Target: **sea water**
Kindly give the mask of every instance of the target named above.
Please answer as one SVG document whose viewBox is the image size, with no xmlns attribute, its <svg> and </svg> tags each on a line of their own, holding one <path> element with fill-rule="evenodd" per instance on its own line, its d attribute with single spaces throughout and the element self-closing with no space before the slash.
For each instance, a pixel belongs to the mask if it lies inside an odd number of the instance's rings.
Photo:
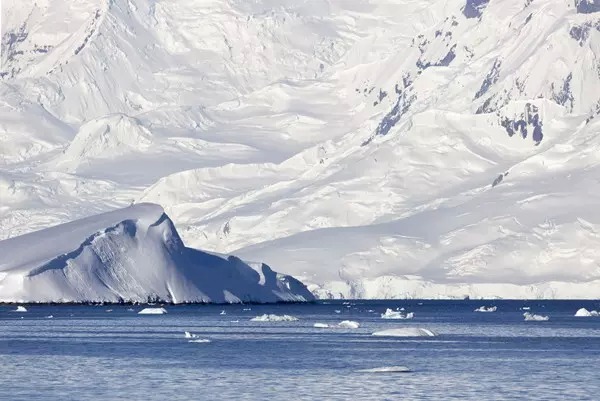
<svg viewBox="0 0 600 401">
<path fill-rule="evenodd" d="M 285 305 L 166 305 L 167 315 L 138 315 L 143 306 L 54 306 L 28 305 L 26 314 L 13 312 L 17 306 L 0 306 L 0 400 L 310 400 L 596 400 L 600 399 L 600 317 L 579 318 L 574 316 L 577 309 L 600 310 L 600 303 L 588 301 L 400 301 L 338 301 Z M 375 337 L 372 332 L 403 327 L 425 328 L 437 333 L 437 337 Z M 380 315 L 388 309 L 402 309 L 415 314 L 411 320 L 383 320 Z M 297 321 L 250 321 L 264 314 L 296 316 Z M 548 321 L 524 322 L 523 311 L 550 316 Z M 360 328 L 340 328 L 337 324 L 343 320 L 357 321 Z M 480 306 L 498 306 L 494 313 L 473 312 Z M 315 323 L 328 324 L 328 328 L 314 328 Z M 186 330 L 196 337 L 186 339 Z M 407 367 L 409 373 L 394 367 Z"/>
</svg>

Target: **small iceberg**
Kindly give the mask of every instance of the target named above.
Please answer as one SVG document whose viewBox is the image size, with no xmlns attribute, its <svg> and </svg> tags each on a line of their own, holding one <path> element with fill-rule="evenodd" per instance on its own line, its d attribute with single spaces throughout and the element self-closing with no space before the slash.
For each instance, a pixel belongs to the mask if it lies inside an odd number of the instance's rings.
<svg viewBox="0 0 600 401">
<path fill-rule="evenodd" d="M 23 306 L 16 306 L 18 307 L 14 310 L 10 312 L 14 312 L 19 313 L 25 313 L 29 311 Z"/>
<path fill-rule="evenodd" d="M 358 323 L 359 322 L 346 320 L 339 323 L 338 322 L 338 327 L 341 328 L 356 329 L 360 327 L 360 324 Z"/>
<path fill-rule="evenodd" d="M 330 326 L 328 324 L 322 323 L 316 323 L 312 326 L 315 328 L 329 328 Z"/>
<path fill-rule="evenodd" d="M 521 308 L 521 310 L 528 311 L 532 308 L 528 307 L 525 306 Z"/>
<path fill-rule="evenodd" d="M 404 328 L 389 329 L 375 332 L 371 335 L 375 336 L 394 337 L 430 337 L 437 336 L 437 333 L 427 329 L 421 328 L 415 328 L 408 327 Z"/>
<path fill-rule="evenodd" d="M 193 339 L 198 337 L 197 335 L 187 331 L 184 332 L 184 337 L 187 339 Z"/>
<path fill-rule="evenodd" d="M 362 373 L 408 373 L 412 372 L 409 368 L 402 366 L 389 366 L 387 367 L 382 367 L 367 369 L 362 369 L 357 371 L 357 372 Z"/>
<path fill-rule="evenodd" d="M 594 310 L 590 311 L 589 311 L 585 308 L 580 308 L 575 314 L 576 317 L 587 317 L 600 316 L 600 314 L 599 312 Z"/>
<path fill-rule="evenodd" d="M 166 314 L 167 312 L 168 311 L 164 308 L 160 307 L 161 308 L 145 308 L 138 312 L 138 314 Z"/>
<path fill-rule="evenodd" d="M 212 341 L 209 339 L 194 339 L 187 342 L 192 343 L 209 343 Z"/>
<path fill-rule="evenodd" d="M 497 307 L 496 306 L 488 307 L 482 306 L 474 310 L 474 312 L 478 312 L 487 313 L 495 312 L 497 311 Z"/>
<path fill-rule="evenodd" d="M 51 319 L 55 317 L 53 315 L 49 315 L 45 317 L 48 319 Z"/>
<path fill-rule="evenodd" d="M 333 311 L 337 314 L 340 314 L 341 312 L 341 310 L 335 310 Z"/>
<path fill-rule="evenodd" d="M 113 312 L 113 309 L 107 309 L 106 312 L 109 313 Z"/>
<path fill-rule="evenodd" d="M 382 319 L 413 319 L 414 317 L 414 313 L 410 312 L 409 313 L 405 313 L 404 308 L 395 311 L 391 309 L 388 308 L 381 316 Z"/>
<path fill-rule="evenodd" d="M 526 312 L 523 314 L 525 322 L 526 321 L 548 321 L 549 319 L 549 317 L 547 316 L 532 314 L 528 312 Z"/>
<path fill-rule="evenodd" d="M 243 311 L 251 311 L 251 308 L 244 308 Z"/>
<path fill-rule="evenodd" d="M 255 318 L 250 319 L 251 321 L 264 322 L 273 322 L 294 321 L 298 321 L 299 319 L 293 316 L 287 315 L 286 315 L 264 314 L 263 315 L 254 317 Z"/>
<path fill-rule="evenodd" d="M 220 313 L 220 315 L 226 315 L 225 309 L 224 311 L 223 309 Z"/>
</svg>

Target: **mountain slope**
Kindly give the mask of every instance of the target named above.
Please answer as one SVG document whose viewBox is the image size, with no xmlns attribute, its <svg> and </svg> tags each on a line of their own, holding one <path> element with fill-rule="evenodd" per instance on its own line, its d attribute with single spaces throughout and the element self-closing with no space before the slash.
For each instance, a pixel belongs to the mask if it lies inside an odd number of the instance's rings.
<svg viewBox="0 0 600 401">
<path fill-rule="evenodd" d="M 224 257 L 185 247 L 171 221 L 160 206 L 152 204 L 138 204 L 119 210 L 90 217 L 0 242 L 0 302 L 130 302 L 163 301 L 176 303 L 191 302 L 264 302 L 313 300 L 312 296 L 302 284 L 293 278 L 275 273 L 266 264 L 250 265 L 233 256 Z"/>
<path fill-rule="evenodd" d="M 334 1 L 177 1 L 115 0 L 110 2 L 82 0 L 73 26 L 53 37 L 36 34 L 49 31 L 52 10 L 63 10 L 64 0 L 47 0 L 35 14 L 13 1 L 2 13 L 11 15 L 2 42 L 14 51 L 4 68 L 3 84 L 38 109 L 23 109 L 4 135 L 11 146 L 0 149 L 5 169 L 0 174 L 0 239 L 55 223 L 136 201 L 161 203 L 177 223 L 182 238 L 194 247 L 238 254 L 249 260 L 265 260 L 309 283 L 319 295 L 370 298 L 415 296 L 596 297 L 600 271 L 597 254 L 596 180 L 600 101 L 600 11 L 591 1 L 437 0 L 430 2 L 374 0 L 370 2 Z M 24 123 L 37 113 L 49 113 L 57 127 L 35 131 Z M 50 46 L 45 54 L 35 53 L 35 47 Z"/>
</svg>

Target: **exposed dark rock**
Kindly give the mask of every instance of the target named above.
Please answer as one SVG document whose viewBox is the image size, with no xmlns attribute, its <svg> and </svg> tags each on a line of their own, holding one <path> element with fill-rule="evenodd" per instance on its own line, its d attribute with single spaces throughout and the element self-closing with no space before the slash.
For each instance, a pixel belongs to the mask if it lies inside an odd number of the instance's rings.
<svg viewBox="0 0 600 401">
<path fill-rule="evenodd" d="M 574 101 L 574 97 L 571 91 L 570 85 L 572 78 L 572 73 L 570 73 L 563 82 L 562 87 L 557 92 L 554 83 L 551 85 L 553 93 L 552 99 L 558 104 L 567 107 L 572 112 Z"/>
<path fill-rule="evenodd" d="M 467 0 L 465 5 L 462 10 L 463 13 L 466 18 L 480 18 L 483 11 L 489 2 L 489 0 Z"/>
<path fill-rule="evenodd" d="M 475 95 L 474 99 L 478 99 L 486 93 L 491 86 L 497 82 L 499 77 L 501 64 L 502 64 L 501 60 L 496 59 L 491 69 L 482 83 L 481 87 Z"/>
<path fill-rule="evenodd" d="M 596 0 L 575 0 L 575 4 L 577 12 L 577 13 L 584 14 L 588 14 L 596 12 L 600 12 L 600 1 Z"/>
</svg>

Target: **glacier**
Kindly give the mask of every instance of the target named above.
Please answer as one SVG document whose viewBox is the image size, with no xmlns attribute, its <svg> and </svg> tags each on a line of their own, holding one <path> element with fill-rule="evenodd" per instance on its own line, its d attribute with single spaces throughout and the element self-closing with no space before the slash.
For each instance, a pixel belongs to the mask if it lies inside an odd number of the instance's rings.
<svg viewBox="0 0 600 401">
<path fill-rule="evenodd" d="M 187 246 L 221 254 L 233 254 L 244 260 L 261 260 L 306 283 L 318 298 L 598 298 L 600 294 L 599 200 L 600 148 L 600 11 L 597 0 L 433 0 L 425 2 L 405 0 L 224 1 L 168 0 L 49 0 L 32 2 L 2 0 L 0 75 L 0 240 L 137 203 L 148 202 L 162 204 Z"/>
<path fill-rule="evenodd" d="M 109 302 L 229 303 L 250 302 L 309 301 L 315 298 L 301 282 L 289 276 L 278 274 L 265 264 L 247 263 L 234 256 L 217 255 L 186 247 L 179 236 L 171 220 L 159 205 L 143 203 L 0 241 L 0 302 L 22 303 Z M 163 314 L 167 312 L 163 307 L 141 309 L 140 314 Z"/>
</svg>

